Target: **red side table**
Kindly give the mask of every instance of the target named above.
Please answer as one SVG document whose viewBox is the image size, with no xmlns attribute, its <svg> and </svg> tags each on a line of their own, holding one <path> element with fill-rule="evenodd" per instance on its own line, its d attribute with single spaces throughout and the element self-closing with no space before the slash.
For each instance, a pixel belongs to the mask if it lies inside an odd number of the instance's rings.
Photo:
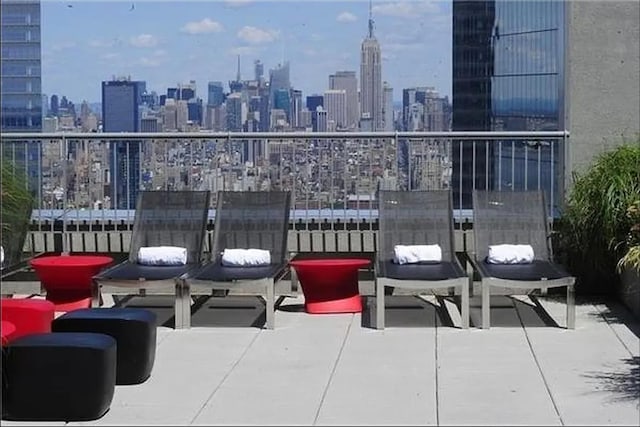
<svg viewBox="0 0 640 427">
<path fill-rule="evenodd" d="M 91 307 L 91 293 L 92 277 L 114 261 L 110 256 L 86 255 L 60 255 L 58 256 L 46 256 L 30 260 L 31 264 L 46 291 L 46 298 L 56 304 L 56 311 L 69 311 L 74 309 Z"/>
<path fill-rule="evenodd" d="M 333 313 L 353 313 L 362 311 L 362 299 L 359 292 L 358 283 L 358 270 L 370 265 L 370 260 L 358 258 L 330 258 L 328 259 L 304 259 L 290 261 L 290 265 L 294 268 L 298 276 L 305 299 L 305 311 L 312 314 Z"/>
</svg>

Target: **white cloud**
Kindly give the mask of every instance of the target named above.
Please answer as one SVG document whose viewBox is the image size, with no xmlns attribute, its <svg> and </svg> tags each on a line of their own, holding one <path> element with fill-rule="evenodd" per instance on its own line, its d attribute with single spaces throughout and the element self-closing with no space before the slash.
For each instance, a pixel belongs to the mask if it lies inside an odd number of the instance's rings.
<svg viewBox="0 0 640 427">
<path fill-rule="evenodd" d="M 158 40 L 155 36 L 148 34 L 141 34 L 130 38 L 129 42 L 132 46 L 136 47 L 145 48 L 154 47 L 158 44 Z"/>
<path fill-rule="evenodd" d="M 141 66 L 148 67 L 156 67 L 161 66 L 162 62 L 159 58 L 147 57 L 142 57 L 138 60 L 138 64 Z"/>
<path fill-rule="evenodd" d="M 349 22 L 353 22 L 357 20 L 356 16 L 349 12 L 343 12 L 338 15 L 336 19 L 338 22 L 342 22 L 346 23 Z"/>
<path fill-rule="evenodd" d="M 100 40 L 91 40 L 87 43 L 89 47 L 96 48 L 105 48 L 114 46 L 114 41 Z"/>
<path fill-rule="evenodd" d="M 101 54 L 101 58 L 105 60 L 111 60 L 119 58 L 121 56 L 117 53 L 106 53 L 102 55 Z"/>
<path fill-rule="evenodd" d="M 269 43 L 277 39 L 279 35 L 279 31 L 273 30 L 265 30 L 255 27 L 249 26 L 245 26 L 238 31 L 237 36 L 242 40 L 248 43 L 253 44 Z"/>
<path fill-rule="evenodd" d="M 436 2 L 428 1 L 422 1 L 418 2 L 414 1 L 400 1 L 397 2 L 374 5 L 372 9 L 375 21 L 375 15 L 391 16 L 405 18 L 419 18 L 426 14 L 436 14 L 440 12 L 440 9 Z"/>
<path fill-rule="evenodd" d="M 191 34 L 203 34 L 221 32 L 223 31 L 223 26 L 218 22 L 214 21 L 209 18 L 205 18 L 200 21 L 194 21 L 186 23 L 181 29 L 181 31 Z"/>
<path fill-rule="evenodd" d="M 71 41 L 72 42 L 64 42 L 55 44 L 51 46 L 51 50 L 56 51 L 60 51 L 74 48 L 76 47 L 76 43 Z"/>
<path fill-rule="evenodd" d="M 235 56 L 240 55 L 251 55 L 256 53 L 257 51 L 255 47 L 247 46 L 238 46 L 236 47 L 232 47 L 229 51 L 230 54 Z"/>
<path fill-rule="evenodd" d="M 225 0 L 225 3 L 227 7 L 229 7 L 236 8 L 245 6 L 250 4 L 254 1 L 250 0 Z"/>
<path fill-rule="evenodd" d="M 316 56 L 318 53 L 315 49 L 311 48 L 304 48 L 303 47 L 302 52 L 305 56 L 312 57 Z"/>
</svg>

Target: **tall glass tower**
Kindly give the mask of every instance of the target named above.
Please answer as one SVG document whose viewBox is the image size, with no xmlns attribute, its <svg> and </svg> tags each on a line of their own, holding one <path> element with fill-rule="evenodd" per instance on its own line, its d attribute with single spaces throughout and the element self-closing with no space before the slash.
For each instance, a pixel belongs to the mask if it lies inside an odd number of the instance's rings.
<svg viewBox="0 0 640 427">
<path fill-rule="evenodd" d="M 1 30 L 1 72 L 0 76 L 1 132 L 42 132 L 41 49 L 41 6 L 39 0 L 3 0 L 0 4 Z M 4 146 L 2 152 L 3 157 L 25 171 L 30 189 L 38 199 L 41 190 L 40 177 L 41 148 L 38 141 L 25 141 L 21 143 Z"/>
<path fill-rule="evenodd" d="M 547 131 L 564 129 L 564 98 L 565 2 L 553 0 L 453 0 L 453 118 L 452 127 L 454 131 Z M 495 144 L 472 144 L 468 142 L 454 142 L 452 185 L 456 202 L 461 197 L 463 208 L 471 208 L 471 189 L 525 189 L 544 188 L 548 200 L 553 199 L 555 205 L 561 199 L 563 150 L 559 144 L 529 144 L 522 142 L 503 141 Z"/>
<path fill-rule="evenodd" d="M 111 200 L 111 208 L 122 209 L 135 209 L 139 189 L 141 181 L 141 144 L 139 140 L 124 140 L 110 142 Z M 141 97 L 141 89 L 145 87 L 145 83 L 126 79 L 102 82 L 102 100 L 103 132 L 140 132 L 139 106 Z"/>
</svg>

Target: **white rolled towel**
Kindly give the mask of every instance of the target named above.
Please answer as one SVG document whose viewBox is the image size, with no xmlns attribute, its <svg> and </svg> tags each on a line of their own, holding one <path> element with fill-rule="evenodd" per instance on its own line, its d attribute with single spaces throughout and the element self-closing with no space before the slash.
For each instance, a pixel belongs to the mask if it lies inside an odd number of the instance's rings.
<svg viewBox="0 0 640 427">
<path fill-rule="evenodd" d="M 261 249 L 224 249 L 221 260 L 223 266 L 235 266 L 240 267 L 269 265 L 271 262 L 270 251 Z"/>
<path fill-rule="evenodd" d="M 409 264 L 423 262 L 441 262 L 442 258 L 442 252 L 440 247 L 437 243 L 432 245 L 394 245 L 394 262 L 398 264 Z"/>
<path fill-rule="evenodd" d="M 143 265 L 166 266 L 186 265 L 188 257 L 187 249 L 183 247 L 169 246 L 156 246 L 154 247 L 141 247 L 138 252 L 138 263 Z"/>
<path fill-rule="evenodd" d="M 0 246 L 0 264 L 4 263 L 4 250 L 2 246 Z"/>
<path fill-rule="evenodd" d="M 531 245 L 517 244 L 501 244 L 499 245 L 490 245 L 487 258 L 487 262 L 493 264 L 521 264 L 532 263 L 534 259 L 534 251 Z"/>
</svg>

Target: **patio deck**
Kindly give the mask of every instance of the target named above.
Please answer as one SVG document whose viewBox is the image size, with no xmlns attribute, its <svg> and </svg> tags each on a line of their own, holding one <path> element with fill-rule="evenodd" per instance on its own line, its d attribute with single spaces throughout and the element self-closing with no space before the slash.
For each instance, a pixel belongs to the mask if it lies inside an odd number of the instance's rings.
<svg viewBox="0 0 640 427">
<path fill-rule="evenodd" d="M 307 315 L 302 309 L 303 297 L 285 298 L 277 312 L 275 331 L 252 327 L 263 315 L 263 307 L 258 299 L 242 295 L 208 299 L 194 314 L 192 330 L 178 330 L 159 325 L 156 360 L 151 377 L 141 385 L 117 386 L 112 406 L 103 418 L 92 422 L 46 423 L 38 425 L 484 425 L 640 425 L 640 323 L 618 302 L 577 299 L 576 330 L 553 327 L 554 323 L 564 326 L 565 306 L 553 296 L 512 298 L 492 296 L 492 328 L 485 331 L 472 326 L 480 325 L 480 296 L 471 298 L 471 329 L 463 330 L 453 301 L 431 296 L 420 298 L 399 295 L 388 298 L 387 329 L 380 331 L 368 328 L 375 309 L 369 308 L 361 314 Z M 150 296 L 129 298 L 129 303 L 155 307 L 161 324 L 172 312 L 172 297 Z M 35 425 L 2 420 L 2 426 Z M 542 306 L 549 316 L 541 314 L 536 304 Z"/>
</svg>

